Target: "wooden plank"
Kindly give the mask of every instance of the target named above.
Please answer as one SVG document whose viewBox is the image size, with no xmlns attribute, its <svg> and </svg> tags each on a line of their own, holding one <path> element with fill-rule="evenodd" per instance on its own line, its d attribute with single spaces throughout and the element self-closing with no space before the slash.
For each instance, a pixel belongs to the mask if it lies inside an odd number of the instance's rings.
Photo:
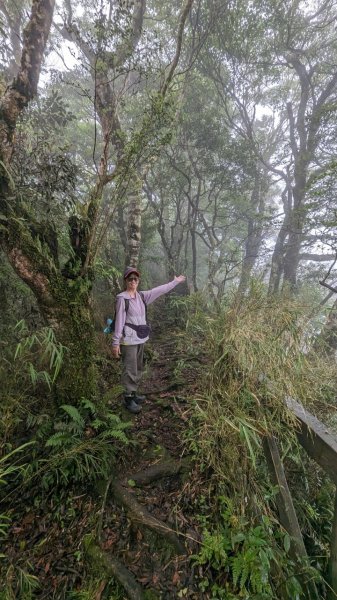
<svg viewBox="0 0 337 600">
<path fill-rule="evenodd" d="M 293 552 L 294 557 L 298 556 L 307 559 L 307 555 L 301 531 L 299 525 L 291 494 L 288 485 L 278 448 L 274 437 L 268 436 L 263 441 L 265 455 L 272 483 L 278 487 L 278 492 L 276 498 L 280 521 L 291 537 L 294 545 Z"/>
<path fill-rule="evenodd" d="M 300 404 L 296 401 L 290 398 L 286 400 L 287 406 L 298 419 L 299 427 L 297 430 L 297 436 L 300 443 L 307 452 L 309 456 L 315 460 L 325 471 L 332 479 L 337 486 L 337 436 L 332 433 L 325 425 L 310 413 Z"/>
<path fill-rule="evenodd" d="M 290 491 L 288 485 L 284 469 L 275 438 L 271 435 L 263 439 L 264 451 L 272 482 L 278 486 L 278 492 L 276 498 L 280 521 L 291 537 L 291 543 L 290 550 L 295 563 L 298 562 L 302 569 L 304 564 L 309 564 L 307 554 Z M 304 597 L 308 600 L 319 600 L 317 589 L 314 581 L 306 580 L 305 574 L 301 582 L 303 587 Z"/>
<path fill-rule="evenodd" d="M 334 517 L 332 525 L 332 529 L 330 547 L 330 556 L 328 568 L 329 573 L 329 577 L 331 589 L 328 590 L 327 597 L 328 600 L 336 600 L 337 596 L 337 493 L 336 491 L 335 496 Z"/>
</svg>

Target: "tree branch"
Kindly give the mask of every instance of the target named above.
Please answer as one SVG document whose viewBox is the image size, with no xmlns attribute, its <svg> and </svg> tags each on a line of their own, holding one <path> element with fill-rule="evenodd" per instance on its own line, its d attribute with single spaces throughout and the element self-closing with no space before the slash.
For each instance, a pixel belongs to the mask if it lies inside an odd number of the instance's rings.
<svg viewBox="0 0 337 600">
<path fill-rule="evenodd" d="M 337 288 L 326 283 L 326 281 L 328 278 L 333 268 L 337 261 L 337 252 L 334 256 L 334 260 L 330 266 L 328 271 L 323 280 L 319 281 L 320 285 L 321 285 L 325 287 L 331 291 L 335 293 L 337 293 Z"/>
<path fill-rule="evenodd" d="M 335 293 L 337 293 L 337 288 L 332 286 L 328 284 L 323 280 L 318 282 L 320 283 L 319 284 L 328 289 L 332 292 Z"/>
<path fill-rule="evenodd" d="M 182 12 L 180 19 L 178 30 L 177 41 L 176 52 L 171 65 L 169 72 L 163 85 L 161 89 L 162 96 L 164 97 L 172 80 L 175 70 L 178 64 L 181 52 L 183 34 L 186 20 L 191 9 L 194 0 L 187 0 Z"/>
<path fill-rule="evenodd" d="M 300 260 L 314 261 L 317 262 L 325 262 L 336 259 L 335 258 L 335 254 L 321 254 L 305 253 L 301 253 L 299 257 Z"/>
<path fill-rule="evenodd" d="M 109 68 L 115 69 L 124 63 L 126 59 L 130 56 L 137 46 L 141 36 L 144 16 L 146 5 L 146 0 L 136 0 L 134 4 L 134 11 L 132 17 L 132 24 L 129 38 L 123 41 L 114 53 L 106 53 L 105 59 Z"/>
<path fill-rule="evenodd" d="M 55 0 L 33 0 L 32 9 L 29 21 L 23 32 L 23 46 L 21 58 L 21 66 L 18 74 L 11 84 L 7 88 L 0 102 L 0 148 L 1 158 L 5 164 L 10 160 L 12 149 L 12 139 L 18 117 L 31 100 L 36 94 L 45 49 L 52 21 Z"/>
<path fill-rule="evenodd" d="M 24 282 L 30 286 L 38 299 L 42 300 L 46 306 L 50 300 L 50 293 L 48 276 L 53 268 L 53 263 L 42 261 L 39 246 L 36 242 L 36 238 L 40 238 L 40 231 L 34 229 L 35 224 L 27 225 L 26 214 L 22 211 L 14 216 L 12 208 L 13 196 L 15 201 L 15 186 L 8 169 L 13 149 L 13 138 L 18 117 L 36 93 L 45 49 L 52 21 L 54 6 L 54 0 L 33 0 L 31 15 L 23 33 L 23 44 L 19 74 L 7 88 L 0 102 L 0 193 L 1 212 L 5 215 L 4 226 L 6 233 L 3 234 L 1 242 L 14 269 Z M 44 269 L 40 268 L 42 262 L 44 262 Z"/>
</svg>

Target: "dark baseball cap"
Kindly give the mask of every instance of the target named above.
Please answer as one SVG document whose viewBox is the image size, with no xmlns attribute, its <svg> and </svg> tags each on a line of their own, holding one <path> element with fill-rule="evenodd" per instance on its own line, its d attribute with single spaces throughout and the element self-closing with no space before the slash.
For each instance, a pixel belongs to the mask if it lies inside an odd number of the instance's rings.
<svg viewBox="0 0 337 600">
<path fill-rule="evenodd" d="M 136 268 L 131 267 L 127 267 L 125 271 L 124 272 L 124 279 L 125 279 L 130 276 L 133 272 L 134 273 L 139 277 L 140 277 L 140 273 L 138 272 Z"/>
</svg>

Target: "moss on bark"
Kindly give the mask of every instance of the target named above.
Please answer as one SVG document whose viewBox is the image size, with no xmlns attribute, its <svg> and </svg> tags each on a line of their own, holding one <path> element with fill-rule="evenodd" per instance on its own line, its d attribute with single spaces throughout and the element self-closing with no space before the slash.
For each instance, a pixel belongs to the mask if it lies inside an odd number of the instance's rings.
<svg viewBox="0 0 337 600">
<path fill-rule="evenodd" d="M 52 295 L 55 302 L 53 306 L 42 307 L 46 319 L 54 330 L 58 340 L 66 348 L 63 363 L 56 384 L 56 393 L 57 401 L 61 402 L 66 401 L 75 405 L 82 398 L 88 398 L 92 399 L 96 396 L 97 372 L 95 361 L 96 350 L 92 311 L 90 305 L 90 292 L 91 282 L 83 278 L 78 278 L 74 280 L 68 280 L 59 275 L 52 285 Z"/>
</svg>

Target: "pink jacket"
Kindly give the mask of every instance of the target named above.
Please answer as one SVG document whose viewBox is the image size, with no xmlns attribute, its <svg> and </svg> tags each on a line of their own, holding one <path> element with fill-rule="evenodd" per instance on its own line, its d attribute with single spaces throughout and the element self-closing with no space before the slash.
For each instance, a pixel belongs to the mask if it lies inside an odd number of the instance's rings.
<svg viewBox="0 0 337 600">
<path fill-rule="evenodd" d="M 150 337 L 139 339 L 136 332 L 124 323 L 127 322 L 136 325 L 146 324 L 146 318 L 144 302 L 147 306 L 162 295 L 167 293 L 180 283 L 174 280 L 166 284 L 159 286 L 147 291 L 142 291 L 143 301 L 139 293 L 136 291 L 136 297 L 132 298 L 127 291 L 117 294 L 116 303 L 116 312 L 115 327 L 112 345 L 117 346 L 121 344 L 133 345 L 145 343 Z M 129 308 L 126 316 L 125 307 L 125 299 L 129 299 Z M 125 331 L 125 336 L 123 333 L 123 328 Z"/>
</svg>

